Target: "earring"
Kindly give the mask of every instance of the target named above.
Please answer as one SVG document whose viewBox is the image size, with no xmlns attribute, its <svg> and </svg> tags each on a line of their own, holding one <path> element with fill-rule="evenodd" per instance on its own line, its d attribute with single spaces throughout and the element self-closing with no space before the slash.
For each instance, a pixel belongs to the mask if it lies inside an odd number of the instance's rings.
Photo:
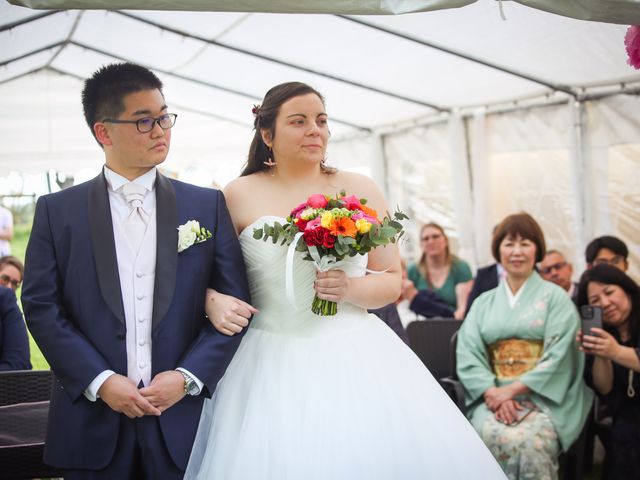
<svg viewBox="0 0 640 480">
<path fill-rule="evenodd" d="M 272 160 L 273 155 L 272 150 L 270 147 L 267 147 L 269 153 L 268 154 L 268 160 L 263 162 L 263 164 L 271 168 L 272 167 L 276 166 L 276 162 Z"/>
</svg>

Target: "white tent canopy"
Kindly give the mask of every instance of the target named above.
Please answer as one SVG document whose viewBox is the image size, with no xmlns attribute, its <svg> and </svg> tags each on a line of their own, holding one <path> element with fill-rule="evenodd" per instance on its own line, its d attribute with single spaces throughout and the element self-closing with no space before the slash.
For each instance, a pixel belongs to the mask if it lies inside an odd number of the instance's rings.
<svg viewBox="0 0 640 480">
<path fill-rule="evenodd" d="M 524 208 L 542 221 L 551 247 L 562 248 L 579 267 L 585 241 L 597 234 L 614 233 L 627 240 L 637 256 L 640 239 L 640 201 L 637 194 L 640 139 L 639 74 L 627 65 L 623 41 L 626 23 L 640 23 L 640 6 L 634 1 L 429 1 L 207 2 L 41 1 L 20 2 L 36 8 L 80 8 L 84 10 L 40 11 L 0 3 L 0 176 L 12 171 L 39 172 L 51 168 L 72 174 L 82 167 L 100 168 L 102 156 L 82 119 L 79 97 L 83 79 L 105 63 L 127 60 L 148 66 L 160 75 L 170 107 L 179 115 L 167 168 L 189 181 L 225 183 L 238 174 L 251 138 L 251 108 L 272 85 L 296 79 L 310 83 L 325 95 L 333 133 L 328 160 L 334 165 L 371 174 L 386 188 L 389 196 L 419 221 L 438 220 L 452 233 L 462 256 L 477 264 L 488 261 L 487 240 L 492 226 L 504 215 Z M 103 11 L 104 6 L 130 8 L 131 4 L 151 10 Z M 345 14 L 259 13 L 295 11 Z M 178 8 L 213 12 L 165 11 Z M 403 15 L 379 15 L 408 11 L 417 12 Z"/>
</svg>

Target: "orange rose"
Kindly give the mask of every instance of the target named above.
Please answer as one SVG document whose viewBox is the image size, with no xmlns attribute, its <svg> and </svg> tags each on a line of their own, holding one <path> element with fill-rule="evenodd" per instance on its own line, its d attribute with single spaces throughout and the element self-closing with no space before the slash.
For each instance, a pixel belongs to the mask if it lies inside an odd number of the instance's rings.
<svg viewBox="0 0 640 480">
<path fill-rule="evenodd" d="M 357 233 L 357 229 L 354 221 L 347 217 L 337 218 L 332 221 L 329 227 L 331 234 L 335 236 L 342 235 L 342 236 L 355 237 Z"/>
</svg>

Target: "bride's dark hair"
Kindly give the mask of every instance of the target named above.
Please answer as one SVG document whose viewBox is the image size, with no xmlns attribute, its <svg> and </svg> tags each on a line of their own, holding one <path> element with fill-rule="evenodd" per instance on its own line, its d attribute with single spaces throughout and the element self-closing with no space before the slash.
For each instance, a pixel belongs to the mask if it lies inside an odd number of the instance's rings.
<svg viewBox="0 0 640 480">
<path fill-rule="evenodd" d="M 262 136 L 262 130 L 268 131 L 272 139 L 275 138 L 275 121 L 281 105 L 292 98 L 309 94 L 314 94 L 318 96 L 324 105 L 325 101 L 322 95 L 316 90 L 307 84 L 300 82 L 288 82 L 276 86 L 270 89 L 266 94 L 261 105 L 256 105 L 253 109 L 255 133 L 250 146 L 247 162 L 240 176 L 244 176 L 271 168 L 264 162 L 269 162 L 272 154 L 263 141 Z M 337 170 L 331 167 L 327 167 L 322 161 L 321 166 L 322 171 L 326 173 L 333 173 Z"/>
</svg>

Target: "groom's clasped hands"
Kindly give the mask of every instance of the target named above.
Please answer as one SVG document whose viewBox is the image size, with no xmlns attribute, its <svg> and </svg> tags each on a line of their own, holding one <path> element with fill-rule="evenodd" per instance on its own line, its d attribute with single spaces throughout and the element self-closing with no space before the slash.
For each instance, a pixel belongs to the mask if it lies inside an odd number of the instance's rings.
<svg viewBox="0 0 640 480">
<path fill-rule="evenodd" d="M 104 382 L 99 391 L 100 398 L 114 411 L 125 414 L 129 418 L 141 417 L 147 415 L 160 416 L 162 412 L 168 409 L 184 397 L 184 376 L 178 371 L 170 370 L 157 374 L 152 380 L 149 386 L 139 389 L 131 379 L 121 375 L 113 374 Z"/>
</svg>

